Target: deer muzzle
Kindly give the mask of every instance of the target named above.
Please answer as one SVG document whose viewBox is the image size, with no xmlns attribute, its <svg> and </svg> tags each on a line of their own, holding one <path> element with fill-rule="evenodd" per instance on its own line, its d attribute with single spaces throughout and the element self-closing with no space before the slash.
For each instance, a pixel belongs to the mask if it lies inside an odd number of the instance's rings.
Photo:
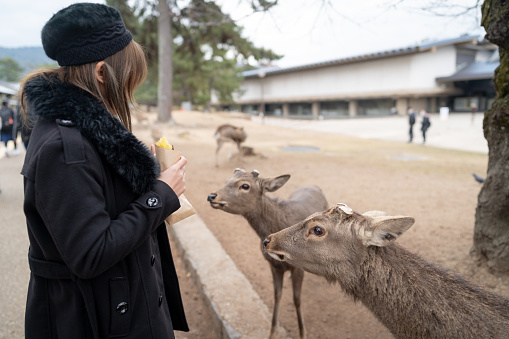
<svg viewBox="0 0 509 339">
<path fill-rule="evenodd" d="M 263 250 L 276 260 L 281 261 L 285 261 L 285 254 L 282 253 L 282 252 L 271 249 L 271 238 L 269 234 L 269 237 L 265 239 L 264 240 L 262 243 Z"/>
<path fill-rule="evenodd" d="M 214 200 L 217 196 L 217 194 L 216 193 L 212 193 L 208 195 L 207 200 L 209 202 L 213 202 Z"/>
<path fill-rule="evenodd" d="M 226 202 L 216 201 L 217 194 L 216 193 L 212 193 L 208 195 L 207 200 L 211 205 L 211 207 L 216 208 L 220 208 L 226 205 Z"/>
</svg>

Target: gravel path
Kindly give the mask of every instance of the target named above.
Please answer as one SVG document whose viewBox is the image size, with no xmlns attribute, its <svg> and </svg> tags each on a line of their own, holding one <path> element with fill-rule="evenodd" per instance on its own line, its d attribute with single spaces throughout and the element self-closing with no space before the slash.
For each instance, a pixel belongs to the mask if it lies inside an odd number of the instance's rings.
<svg viewBox="0 0 509 339">
<path fill-rule="evenodd" d="M 27 285 L 29 277 L 29 271 L 27 259 L 28 239 L 24 215 L 22 210 L 23 192 L 23 180 L 20 173 L 24 158 L 23 154 L 0 159 L 0 187 L 2 191 L 0 195 L 0 222 L 2 233 L 0 240 L 0 283 L 0 338 L 24 338 L 23 324 Z"/>
</svg>

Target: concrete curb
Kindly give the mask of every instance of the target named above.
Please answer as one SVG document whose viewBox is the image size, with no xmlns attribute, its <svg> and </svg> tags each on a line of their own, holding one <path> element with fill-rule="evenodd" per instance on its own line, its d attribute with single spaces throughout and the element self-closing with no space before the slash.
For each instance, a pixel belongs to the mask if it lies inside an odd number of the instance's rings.
<svg viewBox="0 0 509 339">
<path fill-rule="evenodd" d="M 212 233 L 198 215 L 194 215 L 168 227 L 168 231 L 176 241 L 179 252 L 185 264 L 200 292 L 202 297 L 216 321 L 214 330 L 224 339 L 250 338 L 268 338 L 271 325 L 271 314 L 268 309 L 245 276 L 239 271 L 232 260 Z M 284 329 L 280 327 L 278 337 L 286 337 Z"/>
</svg>

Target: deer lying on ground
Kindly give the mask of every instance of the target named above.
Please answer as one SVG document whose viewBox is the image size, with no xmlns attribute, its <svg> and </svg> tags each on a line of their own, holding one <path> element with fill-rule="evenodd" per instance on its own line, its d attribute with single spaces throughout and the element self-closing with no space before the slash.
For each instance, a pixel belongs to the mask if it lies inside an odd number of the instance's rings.
<svg viewBox="0 0 509 339">
<path fill-rule="evenodd" d="M 288 199 L 279 201 L 266 195 L 266 192 L 274 192 L 285 184 L 291 176 L 287 174 L 272 178 L 260 178 L 258 170 L 249 173 L 242 169 L 236 169 L 232 177 L 228 179 L 223 187 L 208 196 L 208 200 L 213 208 L 220 209 L 228 213 L 242 215 L 262 240 L 272 233 L 279 231 L 304 219 L 315 212 L 322 210 L 328 206 L 326 199 L 321 189 L 316 186 L 302 186 L 295 189 Z M 300 306 L 300 296 L 304 273 L 301 269 L 297 268 L 290 264 L 273 259 L 268 255 L 264 253 L 265 259 L 269 261 L 273 278 L 274 292 L 274 304 L 272 321 L 270 333 L 270 338 L 275 338 L 278 325 L 278 315 L 282 291 L 284 273 L 290 269 L 292 282 L 294 303 L 296 307 L 300 337 L 305 339 L 306 333 Z"/>
<path fill-rule="evenodd" d="M 434 265 L 393 242 L 414 224 L 414 218 L 402 216 L 386 216 L 384 212 L 374 211 L 358 214 L 342 203 L 328 210 L 315 214 L 300 223 L 269 236 L 263 243 L 266 252 L 276 259 L 324 277 L 330 282 L 337 281 L 345 292 L 356 300 L 360 300 L 390 331 L 397 338 L 473 338 L 509 338 L 509 300 L 482 289 L 464 279 Z"/>
<path fill-rule="evenodd" d="M 216 152 L 216 167 L 218 167 L 218 153 L 221 148 L 225 142 L 232 142 L 237 145 L 239 157 L 242 157 L 242 153 L 241 144 L 245 141 L 247 136 L 243 128 L 244 127 L 238 127 L 228 124 L 223 124 L 217 128 L 214 136 L 216 140 L 217 145 Z"/>
</svg>

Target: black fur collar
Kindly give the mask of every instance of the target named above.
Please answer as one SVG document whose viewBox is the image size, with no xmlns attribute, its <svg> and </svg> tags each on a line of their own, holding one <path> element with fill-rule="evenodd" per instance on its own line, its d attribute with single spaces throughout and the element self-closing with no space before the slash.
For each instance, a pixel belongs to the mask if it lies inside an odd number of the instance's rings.
<svg viewBox="0 0 509 339">
<path fill-rule="evenodd" d="M 27 82 L 24 88 L 29 109 L 35 116 L 49 120 L 61 119 L 71 120 L 85 137 L 92 143 L 119 175 L 123 177 L 128 182 L 135 193 L 142 194 L 148 192 L 159 176 L 160 170 L 158 163 L 147 147 L 125 128 L 123 124 L 116 118 L 96 99 L 88 93 L 76 87 L 53 78 L 38 77 Z"/>
</svg>

